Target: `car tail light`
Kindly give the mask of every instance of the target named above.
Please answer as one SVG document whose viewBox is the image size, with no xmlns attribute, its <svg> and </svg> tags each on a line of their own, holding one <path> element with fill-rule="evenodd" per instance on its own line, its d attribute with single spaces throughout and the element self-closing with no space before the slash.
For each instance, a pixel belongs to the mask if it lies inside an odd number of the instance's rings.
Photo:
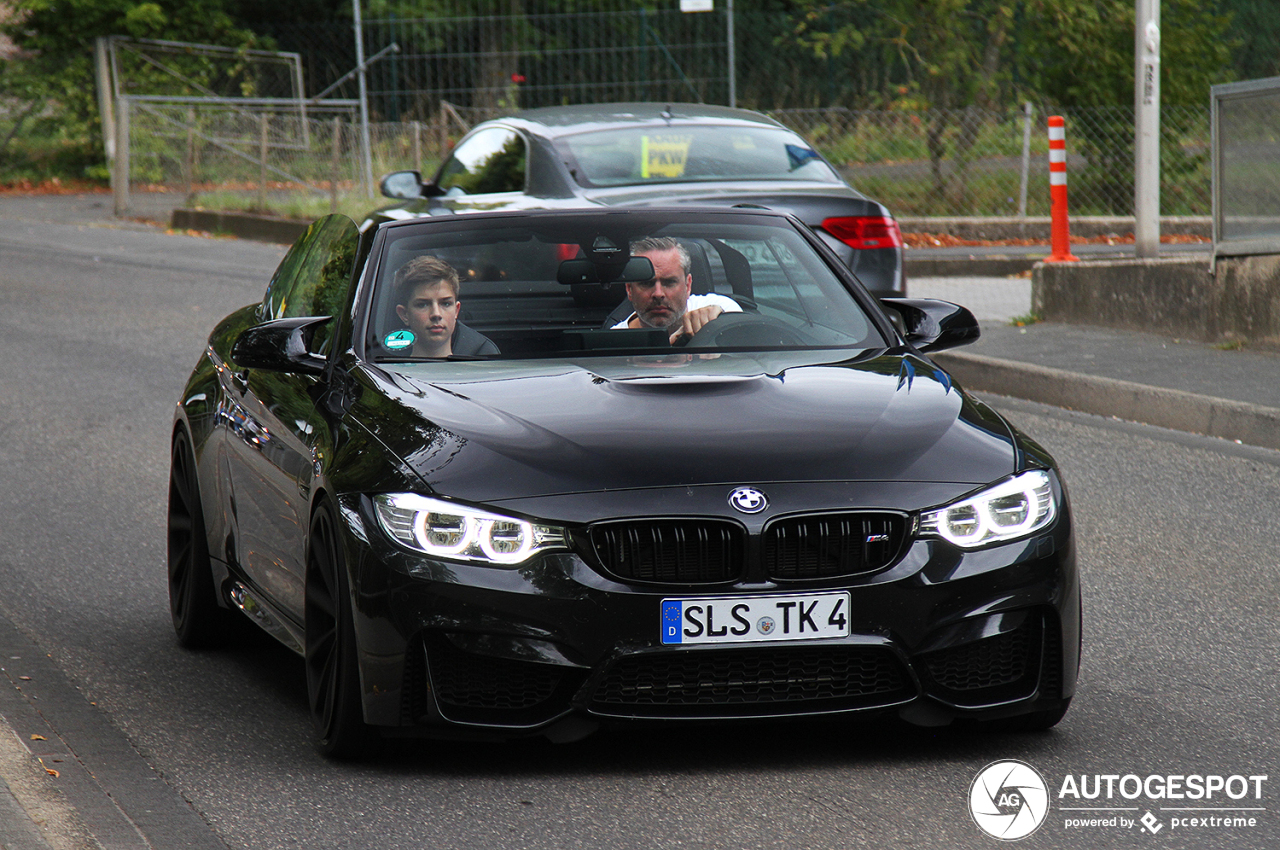
<svg viewBox="0 0 1280 850">
<path fill-rule="evenodd" d="M 855 249 L 870 249 L 902 247 L 903 243 L 899 226 L 894 218 L 882 216 L 859 216 L 857 217 L 838 217 L 825 219 L 822 223 L 822 228 L 836 238 Z"/>
</svg>

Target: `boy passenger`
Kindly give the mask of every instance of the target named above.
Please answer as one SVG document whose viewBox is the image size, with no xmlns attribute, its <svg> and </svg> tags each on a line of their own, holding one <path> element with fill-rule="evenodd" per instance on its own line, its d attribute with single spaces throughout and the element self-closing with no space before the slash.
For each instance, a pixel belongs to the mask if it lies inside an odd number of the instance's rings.
<svg viewBox="0 0 1280 850">
<path fill-rule="evenodd" d="M 406 263 L 395 273 L 396 313 L 414 335 L 411 354 L 415 357 L 440 358 L 456 355 L 469 356 L 499 354 L 499 349 L 491 340 L 458 321 L 460 310 L 458 273 L 447 263 L 433 256 L 419 256 Z"/>
</svg>

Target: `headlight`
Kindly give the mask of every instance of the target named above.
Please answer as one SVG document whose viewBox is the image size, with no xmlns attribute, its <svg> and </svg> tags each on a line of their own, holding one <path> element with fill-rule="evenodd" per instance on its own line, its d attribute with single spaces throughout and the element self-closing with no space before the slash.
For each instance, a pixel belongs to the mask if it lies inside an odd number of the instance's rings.
<svg viewBox="0 0 1280 850">
<path fill-rule="evenodd" d="M 1057 510 L 1048 473 L 1043 470 L 1031 470 L 992 486 L 974 495 L 941 508 L 922 512 L 918 527 L 919 535 L 940 537 L 962 548 L 974 548 L 1015 539 L 1035 532 L 1049 525 L 1055 519 Z"/>
<path fill-rule="evenodd" d="M 405 546 L 432 556 L 506 566 L 519 565 L 537 552 L 566 546 L 565 530 L 559 527 L 539 524 L 415 494 L 379 494 L 374 501 L 379 522 L 388 535 Z"/>
</svg>

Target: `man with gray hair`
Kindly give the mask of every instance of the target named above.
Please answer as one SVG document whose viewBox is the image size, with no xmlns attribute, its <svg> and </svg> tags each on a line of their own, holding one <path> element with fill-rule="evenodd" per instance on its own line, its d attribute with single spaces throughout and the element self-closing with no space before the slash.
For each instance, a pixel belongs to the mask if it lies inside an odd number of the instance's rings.
<svg viewBox="0 0 1280 850">
<path fill-rule="evenodd" d="M 626 283 L 626 293 L 634 311 L 628 318 L 617 324 L 613 328 L 659 328 L 669 331 L 672 344 L 683 338 L 689 338 L 724 312 L 741 312 L 741 307 L 730 298 L 713 293 L 692 295 L 691 257 L 686 247 L 673 237 L 646 237 L 631 243 L 630 255 L 647 257 L 653 265 L 654 277 L 647 281 Z"/>
</svg>

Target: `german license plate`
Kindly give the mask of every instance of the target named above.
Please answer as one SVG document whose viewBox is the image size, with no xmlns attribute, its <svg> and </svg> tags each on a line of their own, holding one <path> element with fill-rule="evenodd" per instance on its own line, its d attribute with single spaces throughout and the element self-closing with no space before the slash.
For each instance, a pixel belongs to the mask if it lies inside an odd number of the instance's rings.
<svg viewBox="0 0 1280 850">
<path fill-rule="evenodd" d="M 849 593 L 835 592 L 737 597 L 678 598 L 663 599 L 661 607 L 661 639 L 663 644 L 739 643 L 769 641 L 791 641 L 849 636 Z"/>
</svg>

